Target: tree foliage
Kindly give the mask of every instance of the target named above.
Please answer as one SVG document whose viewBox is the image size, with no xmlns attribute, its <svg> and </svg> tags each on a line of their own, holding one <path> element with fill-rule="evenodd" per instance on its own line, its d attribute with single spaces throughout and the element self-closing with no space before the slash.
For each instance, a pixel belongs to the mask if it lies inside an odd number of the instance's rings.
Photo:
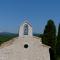
<svg viewBox="0 0 60 60">
<path fill-rule="evenodd" d="M 60 55 L 60 25 L 59 23 L 58 31 L 57 40 L 57 44 L 56 48 L 57 52 L 57 55 Z"/>
<path fill-rule="evenodd" d="M 45 29 L 43 35 L 42 41 L 43 43 L 52 47 L 56 46 L 55 45 L 56 35 L 56 28 L 54 23 L 53 20 L 49 19 L 51 20 L 48 20 L 47 25 L 46 24 Z"/>
<path fill-rule="evenodd" d="M 45 25 L 44 33 L 43 31 L 42 43 L 46 44 L 47 45 L 51 46 L 51 51 L 55 51 L 52 53 L 54 55 L 53 58 L 50 59 L 53 60 L 54 59 L 55 60 L 56 55 L 55 57 L 56 53 L 56 27 L 52 19 L 49 19 L 46 26 Z"/>
</svg>

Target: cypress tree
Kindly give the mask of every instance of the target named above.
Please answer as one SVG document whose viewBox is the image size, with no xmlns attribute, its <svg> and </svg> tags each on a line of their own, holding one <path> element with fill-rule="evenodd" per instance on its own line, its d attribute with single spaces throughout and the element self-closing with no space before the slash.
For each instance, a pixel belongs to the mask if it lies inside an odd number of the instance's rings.
<svg viewBox="0 0 60 60">
<path fill-rule="evenodd" d="M 56 51 L 58 56 L 59 54 L 60 56 L 60 23 L 58 29 L 57 41 L 57 46 L 56 47 L 57 51 Z"/>
<path fill-rule="evenodd" d="M 42 44 L 43 43 L 47 45 L 51 46 L 51 51 L 50 52 L 53 56 L 52 55 L 51 60 L 55 60 L 56 56 L 56 28 L 53 20 L 51 19 L 49 19 L 46 26 L 45 27 L 43 34 L 42 40 Z M 52 51 L 53 51 L 53 52 L 52 53 Z M 52 57 L 53 57 L 53 58 L 52 59 Z"/>
<path fill-rule="evenodd" d="M 52 47 L 56 46 L 55 45 L 56 35 L 56 28 L 54 23 L 53 20 L 49 19 L 46 26 L 45 25 L 45 29 L 43 35 L 42 41 L 43 43 Z"/>
</svg>

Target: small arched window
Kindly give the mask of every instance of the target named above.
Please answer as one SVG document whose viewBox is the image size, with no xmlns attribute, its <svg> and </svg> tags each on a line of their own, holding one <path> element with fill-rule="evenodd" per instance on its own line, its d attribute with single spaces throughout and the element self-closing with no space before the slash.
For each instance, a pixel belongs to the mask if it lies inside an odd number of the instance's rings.
<svg viewBox="0 0 60 60">
<path fill-rule="evenodd" d="M 28 35 L 28 25 L 26 23 L 24 26 L 24 35 Z"/>
</svg>

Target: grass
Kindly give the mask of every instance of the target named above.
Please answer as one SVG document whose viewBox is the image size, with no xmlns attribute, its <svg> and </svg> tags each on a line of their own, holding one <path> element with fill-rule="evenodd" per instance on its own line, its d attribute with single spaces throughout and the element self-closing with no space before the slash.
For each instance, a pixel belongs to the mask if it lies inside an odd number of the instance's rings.
<svg viewBox="0 0 60 60">
<path fill-rule="evenodd" d="M 0 35 L 0 45 L 5 42 L 8 41 L 13 38 L 19 36 L 16 34 L 12 34 L 14 35 Z"/>
</svg>

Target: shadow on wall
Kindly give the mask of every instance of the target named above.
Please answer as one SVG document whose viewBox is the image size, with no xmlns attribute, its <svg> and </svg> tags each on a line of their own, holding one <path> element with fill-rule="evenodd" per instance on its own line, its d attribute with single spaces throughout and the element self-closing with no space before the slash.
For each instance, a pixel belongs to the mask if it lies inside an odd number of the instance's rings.
<svg viewBox="0 0 60 60">
<path fill-rule="evenodd" d="M 50 60 L 55 60 L 54 56 L 54 52 L 52 48 L 49 49 L 50 56 Z"/>
</svg>

